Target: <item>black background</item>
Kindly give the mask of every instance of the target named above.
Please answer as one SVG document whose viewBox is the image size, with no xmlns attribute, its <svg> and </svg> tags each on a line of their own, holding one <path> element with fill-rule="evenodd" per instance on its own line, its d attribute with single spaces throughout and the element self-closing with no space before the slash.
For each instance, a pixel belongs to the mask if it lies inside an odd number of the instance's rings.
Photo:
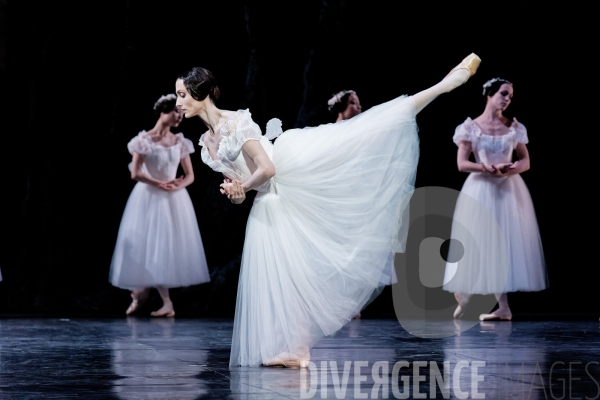
<svg viewBox="0 0 600 400">
<path fill-rule="evenodd" d="M 596 291 L 596 203 L 594 197 L 597 174 L 594 139 L 597 133 L 593 107 L 597 93 L 595 52 L 598 47 L 585 18 L 592 10 L 574 6 L 542 7 L 495 2 L 474 7 L 464 3 L 401 2 L 348 0 L 259 2 L 174 0 L 167 1 L 51 2 L 47 1 L 2 1 L 2 85 L 2 228 L 0 306 L 1 315 L 124 315 L 130 294 L 107 283 L 110 261 L 123 208 L 135 182 L 129 180 L 127 142 L 141 130 L 154 127 L 153 103 L 163 94 L 172 93 L 177 75 L 192 66 L 202 66 L 214 72 L 223 94 L 217 106 L 222 109 L 249 108 L 261 128 L 270 118 L 279 117 L 285 129 L 330 122 L 325 105 L 332 93 L 348 88 L 358 92 L 364 110 L 402 94 L 413 94 L 438 82 L 469 53 L 476 52 L 483 60 L 477 74 L 454 92 L 441 96 L 418 115 L 421 152 L 416 187 L 440 186 L 459 190 L 467 175 L 456 170 L 456 147 L 452 141 L 453 129 L 467 117 L 477 117 L 484 109 L 481 84 L 497 75 L 514 83 L 515 97 L 508 111 L 529 129 L 531 169 L 523 175 L 534 201 L 546 257 L 551 288 L 539 293 L 509 294 L 513 314 L 565 317 L 590 316 L 599 313 Z M 222 178 L 201 162 L 199 151 L 191 155 L 197 179 L 188 189 L 194 203 L 212 277 L 210 284 L 171 290 L 178 316 L 232 316 L 246 219 L 252 201 L 233 207 L 216 190 Z M 391 315 L 389 287 L 365 312 L 365 317 Z M 177 130 L 196 143 L 205 129 L 199 119 L 185 120 Z M 161 303 L 155 293 L 147 310 Z"/>
</svg>

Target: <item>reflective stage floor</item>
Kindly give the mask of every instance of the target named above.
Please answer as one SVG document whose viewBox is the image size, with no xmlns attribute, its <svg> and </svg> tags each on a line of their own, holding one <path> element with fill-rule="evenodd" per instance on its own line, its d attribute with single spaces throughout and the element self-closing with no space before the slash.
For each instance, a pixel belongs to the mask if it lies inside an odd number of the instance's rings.
<svg viewBox="0 0 600 400">
<path fill-rule="evenodd" d="M 0 399 L 211 399 L 434 398 L 539 399 L 600 398 L 600 322 L 591 320 L 569 321 L 503 321 L 480 323 L 476 321 L 435 321 L 401 324 L 395 319 L 374 319 L 354 320 L 334 336 L 321 340 L 311 353 L 312 363 L 309 369 L 228 367 L 233 322 L 228 319 L 52 319 L 0 318 Z"/>
</svg>

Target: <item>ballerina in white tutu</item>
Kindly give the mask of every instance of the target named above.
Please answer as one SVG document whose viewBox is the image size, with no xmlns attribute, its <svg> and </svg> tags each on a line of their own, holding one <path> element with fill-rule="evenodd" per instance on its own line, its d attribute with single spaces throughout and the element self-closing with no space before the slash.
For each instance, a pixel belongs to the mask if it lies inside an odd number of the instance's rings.
<svg viewBox="0 0 600 400">
<path fill-rule="evenodd" d="M 178 126 L 184 117 L 176 106 L 176 95 L 170 94 L 159 98 L 154 107 L 159 119 L 150 131 L 142 131 L 128 143 L 128 150 L 132 155 L 131 178 L 137 181 L 124 210 L 112 259 L 109 280 L 116 287 L 131 290 L 132 302 L 126 312 L 127 316 L 136 311 L 148 297 L 150 288 L 156 287 L 163 301 L 163 306 L 150 314 L 156 317 L 172 317 L 176 314 L 169 293 L 169 288 L 194 285 L 210 281 L 204 250 L 193 206 L 186 187 L 194 181 L 194 174 L 189 154 L 194 152 L 194 145 L 180 133 L 173 134 L 170 129 Z M 180 163 L 185 175 L 176 179 L 177 169 Z"/>
<path fill-rule="evenodd" d="M 511 103 L 513 95 L 513 84 L 501 78 L 494 78 L 484 84 L 483 93 L 487 100 L 483 114 L 473 120 L 469 118 L 456 128 L 453 140 L 458 147 L 457 164 L 460 171 L 470 173 L 463 186 L 455 208 L 451 237 L 462 243 L 469 243 L 469 237 L 479 238 L 477 246 L 465 246 L 463 257 L 455 263 L 447 263 L 443 289 L 455 293 L 458 305 L 454 313 L 454 318 L 460 318 L 464 313 L 472 294 L 495 294 L 498 302 L 498 309 L 492 313 L 479 315 L 481 320 L 499 319 L 509 320 L 513 317 L 508 304 L 507 292 L 526 291 L 539 291 L 547 288 L 547 277 L 541 240 L 531 196 L 520 174 L 530 169 L 530 160 L 527 147 L 528 137 L 526 127 L 515 119 L 510 120 L 502 114 Z M 473 208 L 473 199 L 486 210 L 497 223 L 491 224 Z M 468 161 L 471 153 L 475 154 L 475 162 Z M 493 234 L 498 227 L 501 235 Z M 513 153 L 516 153 L 517 160 L 513 162 Z"/>
<path fill-rule="evenodd" d="M 230 366 L 272 366 L 307 367 L 310 359 L 309 349 L 322 337 L 333 334 L 358 314 L 382 281 L 387 258 L 394 248 L 400 247 L 406 238 L 397 234 L 400 222 L 396 218 L 406 206 L 413 191 L 419 152 L 416 115 L 436 97 L 461 85 L 474 73 L 481 59 L 472 54 L 436 85 L 413 96 L 403 96 L 377 106 L 348 120 L 309 128 L 281 131 L 281 120 L 269 120 L 264 137 L 248 110 L 226 111 L 214 106 L 220 92 L 213 74 L 202 68 L 194 68 L 182 74 L 176 82 L 177 104 L 188 118 L 199 116 L 209 129 L 200 139 L 202 160 L 214 170 L 223 173 L 226 178 L 221 190 L 234 204 L 242 203 L 248 190 L 258 191 L 248 218 L 238 287 L 230 361 Z M 274 144 L 269 140 L 278 137 Z"/>
</svg>

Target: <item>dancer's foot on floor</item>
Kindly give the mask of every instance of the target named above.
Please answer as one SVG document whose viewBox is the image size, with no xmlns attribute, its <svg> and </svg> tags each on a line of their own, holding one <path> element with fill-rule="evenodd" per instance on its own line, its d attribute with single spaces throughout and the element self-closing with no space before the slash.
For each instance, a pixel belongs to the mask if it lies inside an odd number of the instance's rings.
<svg viewBox="0 0 600 400">
<path fill-rule="evenodd" d="M 463 317 L 469 303 L 470 297 L 471 296 L 467 295 L 461 296 L 461 294 L 457 292 L 453 294 L 458 304 L 453 314 L 454 319 L 459 319 Z"/>
<path fill-rule="evenodd" d="M 512 318 L 512 313 L 509 311 L 505 311 L 497 310 L 493 312 L 488 314 L 482 314 L 479 316 L 479 320 L 481 321 L 498 320 L 505 320 L 510 321 Z"/>
<path fill-rule="evenodd" d="M 453 318 L 458 319 L 462 318 L 462 317 L 464 314 L 464 310 L 461 306 L 460 303 L 455 310 L 453 314 Z"/>
<path fill-rule="evenodd" d="M 131 293 L 132 301 L 127 310 L 126 311 L 126 315 L 130 315 L 135 312 L 143 305 L 146 300 L 148 296 L 147 294 L 147 290 L 142 290 L 144 291 L 134 291 Z"/>
<path fill-rule="evenodd" d="M 310 355 L 308 352 L 307 356 L 301 358 L 297 358 L 289 357 L 289 354 L 282 354 L 267 361 L 262 364 L 263 366 L 268 367 L 273 367 L 296 368 L 308 368 L 310 361 Z"/>
<path fill-rule="evenodd" d="M 173 305 L 170 301 L 169 303 L 165 303 L 160 309 L 151 313 L 152 318 L 153 317 L 174 317 L 175 315 Z"/>
</svg>

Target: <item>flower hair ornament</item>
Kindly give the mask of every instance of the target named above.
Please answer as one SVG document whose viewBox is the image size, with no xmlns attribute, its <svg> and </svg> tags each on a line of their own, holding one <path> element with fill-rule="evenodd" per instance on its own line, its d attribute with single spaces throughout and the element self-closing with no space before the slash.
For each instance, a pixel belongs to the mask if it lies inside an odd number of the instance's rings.
<svg viewBox="0 0 600 400">
<path fill-rule="evenodd" d="M 500 82 L 504 83 L 513 84 L 507 80 L 498 77 L 489 80 L 483 84 L 483 93 L 481 94 L 485 95 L 488 88 L 490 88 L 492 84 L 496 82 Z"/>
<path fill-rule="evenodd" d="M 328 110 L 331 111 L 331 110 L 335 105 L 335 104 L 340 102 L 342 97 L 347 94 L 351 93 L 355 93 L 355 91 L 351 90 L 344 90 L 346 91 L 341 91 L 336 94 L 330 99 L 328 101 Z"/>
<path fill-rule="evenodd" d="M 176 100 L 177 98 L 175 94 L 167 94 L 169 95 L 164 95 L 159 98 L 155 103 L 153 108 L 155 109 L 153 110 L 157 110 L 157 109 L 161 103 L 172 100 Z"/>
</svg>

